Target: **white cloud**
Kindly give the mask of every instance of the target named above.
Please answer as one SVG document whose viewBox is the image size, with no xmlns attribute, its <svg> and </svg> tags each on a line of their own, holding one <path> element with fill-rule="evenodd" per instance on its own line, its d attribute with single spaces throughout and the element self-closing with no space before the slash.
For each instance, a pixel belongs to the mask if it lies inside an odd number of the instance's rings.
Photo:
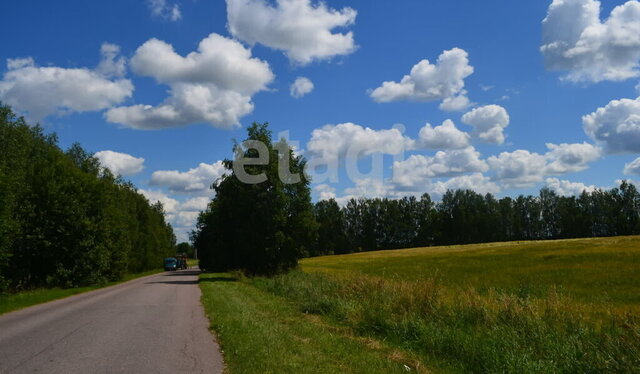
<svg viewBox="0 0 640 374">
<path fill-rule="evenodd" d="M 181 20 L 182 16 L 179 5 L 177 3 L 171 4 L 164 0 L 147 0 L 147 5 L 153 17 L 161 18 L 165 20 L 176 21 Z"/>
<path fill-rule="evenodd" d="M 632 0 L 614 8 L 609 16 L 603 23 L 600 19 L 600 2 L 595 0 L 554 0 L 549 7 L 547 15 L 542 24 L 543 30 L 541 51 L 544 55 L 546 67 L 551 70 L 569 71 L 563 78 L 572 81 L 600 82 L 604 80 L 619 81 L 639 76 L 640 48 L 640 2 Z"/>
<path fill-rule="evenodd" d="M 117 45 L 109 43 L 102 43 L 101 50 L 102 59 L 96 69 L 96 71 L 106 77 L 123 77 L 126 72 L 126 59 L 122 56 L 120 56 L 120 47 Z"/>
<path fill-rule="evenodd" d="M 298 77 L 290 86 L 290 93 L 292 97 L 296 98 L 300 98 L 313 91 L 314 85 L 312 81 L 305 77 Z"/>
<path fill-rule="evenodd" d="M 623 172 L 626 175 L 636 175 L 640 176 L 640 157 L 638 158 L 637 158 L 633 161 L 629 163 L 626 163 Z"/>
<path fill-rule="evenodd" d="M 452 111 L 461 111 L 467 108 L 472 105 L 472 104 L 466 95 L 467 95 L 467 91 L 463 89 L 457 96 L 448 97 L 443 100 L 439 106 L 440 110 L 451 112 Z"/>
<path fill-rule="evenodd" d="M 528 187 L 540 182 L 544 179 L 544 173 L 546 166 L 546 158 L 542 155 L 524 150 L 517 150 L 513 152 L 503 152 L 496 156 L 489 157 L 487 161 L 496 175 L 496 179 L 507 187 L 513 187 L 517 188 Z"/>
<path fill-rule="evenodd" d="M 341 33 L 332 31 L 337 28 L 343 28 L 354 24 L 357 12 L 347 7 L 340 10 L 329 9 L 323 1 L 313 5 L 310 0 L 275 0 L 275 6 L 264 0 L 227 0 L 227 16 L 229 32 L 235 37 L 251 44 L 259 43 L 275 49 L 282 50 L 290 60 L 299 64 L 307 64 L 315 60 L 329 59 L 333 56 L 351 54 L 356 48 L 352 32 Z"/>
<path fill-rule="evenodd" d="M 595 161 L 601 157 L 601 150 L 597 147 L 587 143 L 568 144 L 564 143 L 559 145 L 547 143 L 548 152 L 543 155 L 525 150 L 518 150 L 511 152 L 503 152 L 499 155 L 489 157 L 487 161 L 495 173 L 495 179 L 501 181 L 505 186 L 519 188 L 530 187 L 537 183 L 542 182 L 546 176 L 563 174 L 581 171 L 587 168 L 589 163 Z"/>
<path fill-rule="evenodd" d="M 227 171 L 222 162 L 219 161 L 212 164 L 200 163 L 198 167 L 189 170 L 185 172 L 181 172 L 176 170 L 167 170 L 155 171 L 152 175 L 149 185 L 167 187 L 171 192 L 201 194 L 209 195 L 211 193 L 210 186 Z"/>
<path fill-rule="evenodd" d="M 138 158 L 125 153 L 116 152 L 109 150 L 103 150 L 105 151 L 96 152 L 94 156 L 99 160 L 102 165 L 110 170 L 114 175 L 130 176 L 141 172 L 144 168 L 144 158 Z"/>
<path fill-rule="evenodd" d="M 472 173 L 474 174 L 455 177 L 445 181 L 439 181 L 430 186 L 431 194 L 443 196 L 447 190 L 472 190 L 481 194 L 488 194 L 486 193 L 496 194 L 500 192 L 501 188 L 488 177 L 483 175 L 482 173 Z"/>
<path fill-rule="evenodd" d="M 315 186 L 314 185 L 313 189 L 316 193 L 318 196 L 318 200 L 324 200 L 335 199 L 336 197 L 335 188 L 327 184 L 320 184 Z"/>
<path fill-rule="evenodd" d="M 453 121 L 447 119 L 439 126 L 432 128 L 430 124 L 428 123 L 420 130 L 417 144 L 419 147 L 431 149 L 459 149 L 468 147 L 470 137 L 468 134 L 457 129 Z"/>
<path fill-rule="evenodd" d="M 159 201 L 163 204 L 165 215 L 167 220 L 172 226 L 179 242 L 188 241 L 190 231 L 194 229 L 198 216 L 201 211 L 206 209 L 210 199 L 206 197 L 196 197 L 189 199 L 182 203 L 160 191 L 140 189 L 138 191 L 142 194 L 153 204 Z"/>
<path fill-rule="evenodd" d="M 396 128 L 381 130 L 375 130 L 351 123 L 344 123 L 336 125 L 326 125 L 321 128 L 313 130 L 311 138 L 307 144 L 307 149 L 312 156 L 319 157 L 326 162 L 334 162 L 348 153 L 355 155 L 369 155 L 374 153 L 393 154 L 398 154 L 413 147 L 413 141 L 407 137 L 403 136 L 401 131 Z"/>
<path fill-rule="evenodd" d="M 578 196 L 584 191 L 588 192 L 592 192 L 596 190 L 596 187 L 592 185 L 588 186 L 582 183 L 576 182 L 572 182 L 565 180 L 560 180 L 556 178 L 546 178 L 546 187 L 557 193 L 558 195 L 565 196 Z"/>
<path fill-rule="evenodd" d="M 559 145 L 548 143 L 546 145 L 549 150 L 546 155 L 548 162 L 545 172 L 548 174 L 561 174 L 581 171 L 587 168 L 589 163 L 598 160 L 602 154 L 601 149 L 588 143 L 583 143 L 569 144 L 563 143 Z"/>
<path fill-rule="evenodd" d="M 170 197 L 163 193 L 159 191 L 150 190 L 142 189 L 137 190 L 142 194 L 153 204 L 159 201 L 163 204 L 164 210 L 168 217 L 172 219 L 179 210 L 178 209 L 180 205 L 179 201 Z"/>
<path fill-rule="evenodd" d="M 180 126 L 196 123 L 207 123 L 220 128 L 228 128 L 239 126 L 241 117 L 252 112 L 254 106 L 251 100 L 253 94 L 267 89 L 267 85 L 275 78 L 267 62 L 251 57 L 251 52 L 238 42 L 216 34 L 211 34 L 200 42 L 197 52 L 191 52 L 185 57 L 177 54 L 171 45 L 156 39 L 151 39 L 139 47 L 131 61 L 132 70 L 139 75 L 154 77 L 159 83 L 170 85 L 170 96 L 158 106 L 140 105 L 114 108 L 108 111 L 105 116 L 108 121 L 140 129 L 153 129 Z"/>
<path fill-rule="evenodd" d="M 208 196 L 201 196 L 199 197 L 194 197 L 187 200 L 180 205 L 181 210 L 187 212 L 198 212 L 206 210 L 207 206 L 211 200 Z"/>
<path fill-rule="evenodd" d="M 432 64 L 425 59 L 413 66 L 409 75 L 405 75 L 400 82 L 386 81 L 379 87 L 372 91 L 370 95 L 376 102 L 388 102 L 402 100 L 425 101 L 435 101 L 442 100 L 441 109 L 446 110 L 462 110 L 469 104 L 464 87 L 464 79 L 473 73 L 474 69 L 469 64 L 467 52 L 457 47 L 443 52 L 439 57 L 436 64 Z"/>
<path fill-rule="evenodd" d="M 464 149 L 437 152 L 433 157 L 422 155 L 411 155 L 408 159 L 401 161 L 397 161 L 393 163 L 393 182 L 404 187 L 415 187 L 428 182 L 432 178 L 453 176 L 475 172 L 486 172 L 489 168 L 486 162 L 480 159 L 480 153 L 476 151 L 473 147 L 470 146 Z"/>
<path fill-rule="evenodd" d="M 509 124 L 509 115 L 504 107 L 497 105 L 486 105 L 472 110 L 466 113 L 462 117 L 462 122 L 475 128 L 472 134 L 475 138 L 487 143 L 503 144 L 505 139 L 503 131 Z"/>
<path fill-rule="evenodd" d="M 7 60 L 7 71 L 0 82 L 0 100 L 19 111 L 27 112 L 29 116 L 36 120 L 40 120 L 50 115 L 101 110 L 117 104 L 130 97 L 134 88 L 132 82 L 126 79 L 109 79 L 113 77 L 119 77 L 124 71 L 124 58 L 116 58 L 118 47 L 112 44 L 105 43 L 102 47 L 102 60 L 97 69 L 79 68 L 43 67 L 37 66 L 32 58 L 12 59 Z"/>
<path fill-rule="evenodd" d="M 586 134 L 596 141 L 605 145 L 605 150 L 610 153 L 621 153 L 625 152 L 636 153 L 640 152 L 640 97 L 635 99 L 628 99 L 612 100 L 604 107 L 599 108 L 593 113 L 583 116 L 583 127 Z"/>
</svg>

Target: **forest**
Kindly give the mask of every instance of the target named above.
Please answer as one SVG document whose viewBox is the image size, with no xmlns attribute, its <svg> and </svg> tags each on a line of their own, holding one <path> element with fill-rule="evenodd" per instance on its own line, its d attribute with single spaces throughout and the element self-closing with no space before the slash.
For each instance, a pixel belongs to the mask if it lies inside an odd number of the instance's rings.
<svg viewBox="0 0 640 374">
<path fill-rule="evenodd" d="M 30 126 L 23 117 L 17 117 L 9 107 L 0 105 L 0 291 L 16 291 L 41 287 L 72 287 L 97 284 L 120 279 L 127 273 L 135 273 L 161 267 L 163 258 L 175 254 L 175 236 L 172 228 L 165 220 L 163 208 L 160 203 L 152 204 L 130 183 L 101 166 L 98 160 L 76 143 L 64 152 L 58 145 L 56 134 L 45 134 L 41 125 Z"/>
<path fill-rule="evenodd" d="M 543 188 L 537 196 L 505 197 L 497 200 L 492 194 L 482 195 L 470 190 L 448 190 L 440 202 L 434 202 L 427 193 L 418 198 L 410 197 L 399 199 L 352 199 L 342 208 L 334 199 L 317 202 L 314 207 L 314 213 L 318 226 L 318 239 L 311 256 L 414 247 L 508 241 L 601 237 L 640 234 L 640 194 L 634 185 L 623 180 L 619 187 L 608 190 L 598 189 L 592 192 L 585 191 L 579 196 L 560 196 L 548 188 Z"/>
</svg>

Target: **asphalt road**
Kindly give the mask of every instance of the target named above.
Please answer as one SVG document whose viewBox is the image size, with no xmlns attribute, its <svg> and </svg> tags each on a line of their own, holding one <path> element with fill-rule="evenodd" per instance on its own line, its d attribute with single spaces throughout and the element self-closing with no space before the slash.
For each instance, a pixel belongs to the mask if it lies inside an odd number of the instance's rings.
<svg viewBox="0 0 640 374">
<path fill-rule="evenodd" d="M 209 323 L 200 302 L 200 290 L 197 284 L 197 270 L 184 270 L 141 278 L 122 284 L 32 307 L 0 316 L 0 373 L 222 373 L 223 365 L 218 345 L 208 330 Z"/>
</svg>

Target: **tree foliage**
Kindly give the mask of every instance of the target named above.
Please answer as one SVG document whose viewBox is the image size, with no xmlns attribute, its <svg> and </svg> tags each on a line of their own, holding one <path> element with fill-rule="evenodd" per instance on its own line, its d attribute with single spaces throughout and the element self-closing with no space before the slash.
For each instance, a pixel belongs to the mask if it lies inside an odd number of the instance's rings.
<svg viewBox="0 0 640 374">
<path fill-rule="evenodd" d="M 316 223 L 310 196 L 309 181 L 303 171 L 305 161 L 303 157 L 294 155 L 284 140 L 277 146 L 271 142 L 272 135 L 267 123 L 261 124 L 255 123 L 247 129 L 249 141 L 258 141 L 265 145 L 269 156 L 267 164 L 247 165 L 244 168 L 248 174 L 257 175 L 264 173 L 266 180 L 260 183 L 243 183 L 233 171 L 233 163 L 238 161 L 225 160 L 224 164 L 229 172 L 213 185 L 215 196 L 208 206 L 207 210 L 200 214 L 196 230 L 192 233 L 192 239 L 200 260 L 200 267 L 213 271 L 242 270 L 250 274 L 276 274 L 296 266 L 298 258 L 309 254 L 316 240 Z M 279 174 L 278 165 L 288 160 L 289 173 L 300 175 L 300 181 L 296 183 L 285 183 Z M 237 157 L 258 158 L 256 149 L 245 147 L 241 144 L 234 144 L 234 151 Z M 284 153 L 277 150 L 287 149 Z"/>
<path fill-rule="evenodd" d="M 423 246 L 460 244 L 518 240 L 535 240 L 640 234 L 640 194 L 632 183 L 622 182 L 619 188 L 582 193 L 579 197 L 558 195 L 550 189 L 543 188 L 538 196 L 505 197 L 499 200 L 490 194 L 482 195 L 470 190 L 451 190 L 446 192 L 439 203 L 434 204 L 427 193 L 419 199 L 408 197 L 398 200 L 386 199 L 351 199 L 341 209 L 335 200 L 320 201 L 315 204 L 314 210 L 319 227 L 317 244 L 310 254 L 320 255 Z"/>
<path fill-rule="evenodd" d="M 55 134 L 45 135 L 41 126 L 29 126 L 23 118 L 17 118 L 9 107 L 0 106 L 0 290 L 58 286 L 68 287 L 85 285 L 120 279 L 125 273 L 141 271 L 159 267 L 163 258 L 174 253 L 175 237 L 171 226 L 165 222 L 163 208 L 160 204 L 153 205 L 129 183 L 114 175 L 100 165 L 99 161 L 76 143 L 65 152 L 58 148 Z"/>
</svg>

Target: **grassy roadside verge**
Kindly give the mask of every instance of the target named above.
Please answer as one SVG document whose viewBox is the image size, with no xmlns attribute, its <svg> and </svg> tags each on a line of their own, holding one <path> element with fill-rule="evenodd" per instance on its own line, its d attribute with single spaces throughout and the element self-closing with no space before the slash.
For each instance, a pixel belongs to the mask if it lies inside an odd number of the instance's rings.
<svg viewBox="0 0 640 374">
<path fill-rule="evenodd" d="M 283 373 L 361 373 L 365 374 L 378 373 L 434 372 L 421 366 L 418 361 L 399 349 L 395 349 L 373 339 L 355 337 L 349 330 L 325 323 L 318 317 L 303 313 L 284 298 L 263 291 L 255 287 L 250 280 L 240 280 L 228 274 L 201 274 L 200 285 L 203 292 L 202 300 L 213 331 L 217 334 L 229 373 Z"/>
<path fill-rule="evenodd" d="M 74 288 L 62 289 L 63 288 L 37 289 L 11 294 L 0 295 L 0 315 L 13 311 L 55 300 L 98 289 L 115 285 L 138 278 L 162 272 L 164 270 L 158 269 L 141 273 L 131 274 L 127 274 L 122 280 L 111 282 L 105 284 Z"/>
</svg>

